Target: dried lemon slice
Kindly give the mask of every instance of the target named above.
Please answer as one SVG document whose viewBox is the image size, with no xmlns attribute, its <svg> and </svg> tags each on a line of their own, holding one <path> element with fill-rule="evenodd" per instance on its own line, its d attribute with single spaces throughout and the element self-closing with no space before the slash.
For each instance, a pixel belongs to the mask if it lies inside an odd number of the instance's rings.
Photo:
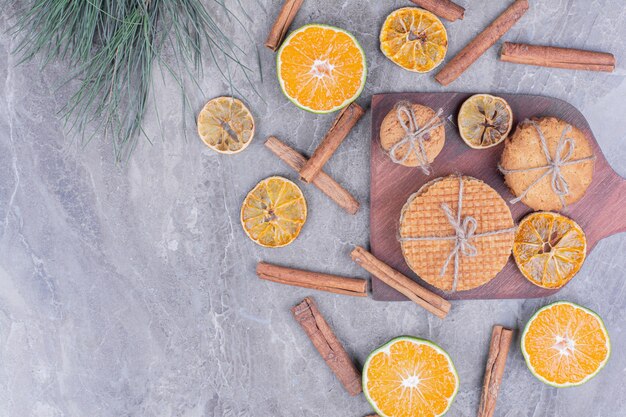
<svg viewBox="0 0 626 417">
<path fill-rule="evenodd" d="M 507 136 L 511 130 L 513 122 L 513 116 L 511 108 L 505 100 L 501 98 L 487 94 L 478 94 L 472 96 L 465 101 L 461 107 L 458 118 L 458 123 L 460 135 L 467 145 L 476 149 L 482 149 L 494 146 L 502 142 Z"/>
<path fill-rule="evenodd" d="M 448 44 L 448 39 L 446 30 L 439 18 L 432 13 L 419 8 L 406 7 L 394 11 L 386 18 L 380 33 L 380 47 L 385 56 L 398 65 L 407 70 L 422 73 L 431 71 L 441 63 L 446 55 Z"/>
<path fill-rule="evenodd" d="M 298 236 L 307 216 L 307 205 L 303 194 L 299 187 L 290 180 L 278 176 L 274 176 L 261 181 L 248 193 L 241 207 L 241 222 L 244 230 L 249 237 L 258 244 L 265 247 L 279 247 L 288 245 Z"/>
<path fill-rule="evenodd" d="M 513 254 L 516 262 L 523 275 L 535 285 L 546 288 L 560 288 L 570 281 L 582 266 L 586 256 L 586 238 L 580 226 L 572 220 L 558 213 L 546 212 L 536 212 L 525 217 L 519 225 L 514 238 Z"/>
<path fill-rule="evenodd" d="M 255 127 L 254 120 L 249 110 L 240 100 L 230 97 L 219 97 L 208 101 L 198 116 L 198 131 L 199 135 L 205 144 L 210 148 L 220 153 L 227 154 L 233 154 L 243 151 L 250 143 L 254 135 Z"/>
</svg>

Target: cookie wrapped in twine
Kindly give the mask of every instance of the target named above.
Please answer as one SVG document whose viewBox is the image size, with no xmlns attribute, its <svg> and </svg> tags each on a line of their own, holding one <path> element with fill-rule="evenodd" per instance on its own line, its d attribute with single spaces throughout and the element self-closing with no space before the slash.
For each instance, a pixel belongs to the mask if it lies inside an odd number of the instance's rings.
<svg viewBox="0 0 626 417">
<path fill-rule="evenodd" d="M 405 133 L 404 137 L 390 148 L 389 153 L 390 158 L 394 163 L 401 164 L 405 162 L 413 152 L 418 160 L 418 165 L 426 175 L 430 175 L 431 170 L 424 144 L 425 136 L 433 130 L 443 125 L 443 121 L 438 118 L 442 115 L 443 110 L 439 109 L 434 116 L 421 127 L 419 127 L 415 113 L 409 102 L 400 102 L 395 105 L 397 119 Z M 404 156 L 400 158 L 397 155 L 398 150 L 407 144 L 410 146 Z M 408 125 L 405 121 L 403 115 L 408 119 Z"/>
<path fill-rule="evenodd" d="M 463 178 L 459 175 L 459 182 L 458 207 L 456 215 L 453 211 L 446 203 L 442 203 L 441 207 L 450 225 L 454 228 L 455 236 L 406 237 L 400 237 L 399 241 L 432 241 L 451 240 L 455 242 L 454 246 L 443 265 L 440 274 L 443 277 L 450 263 L 454 260 L 454 271 L 452 287 L 452 292 L 456 291 L 458 282 L 459 259 L 460 255 L 470 257 L 475 257 L 478 253 L 478 249 L 470 242 L 473 239 L 501 234 L 514 232 L 516 228 L 511 228 L 481 233 L 475 233 L 479 222 L 472 216 L 468 215 L 462 218 L 463 182 Z"/>
<path fill-rule="evenodd" d="M 500 163 L 497 168 L 505 175 L 515 173 L 519 173 L 532 172 L 540 170 L 546 171 L 534 181 L 516 198 L 510 201 L 513 205 L 525 198 L 529 191 L 542 180 L 547 176 L 551 175 L 550 186 L 561 202 L 562 208 L 566 208 L 565 196 L 569 194 L 569 186 L 561 172 L 562 167 L 578 164 L 588 161 L 595 160 L 595 155 L 573 160 L 571 159 L 575 149 L 575 139 L 566 136 L 571 132 L 572 128 L 569 124 L 563 129 L 555 151 L 555 157 L 551 156 L 548 148 L 546 139 L 540 127 L 535 121 L 530 120 L 526 120 L 521 123 L 530 124 L 535 128 L 539 136 L 541 148 L 548 164 L 536 167 L 513 169 L 505 169 Z"/>
</svg>

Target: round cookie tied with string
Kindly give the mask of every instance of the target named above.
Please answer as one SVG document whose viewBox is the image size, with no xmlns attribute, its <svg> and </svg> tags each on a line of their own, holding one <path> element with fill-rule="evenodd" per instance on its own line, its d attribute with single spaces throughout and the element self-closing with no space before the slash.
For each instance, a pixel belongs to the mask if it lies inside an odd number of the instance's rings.
<svg viewBox="0 0 626 417">
<path fill-rule="evenodd" d="M 436 179 L 426 184 L 409 198 L 402 209 L 400 221 L 399 238 L 403 255 L 408 265 L 421 279 L 434 286 L 445 291 L 465 291 L 482 285 L 493 279 L 507 263 L 513 245 L 515 228 L 511 213 L 506 203 L 494 189 L 480 180 L 471 177 L 454 175 Z"/>
<path fill-rule="evenodd" d="M 430 175 L 431 171 L 430 165 L 441 151 L 445 142 L 445 130 L 444 121 L 441 117 L 443 112 L 440 108 L 437 112 L 426 106 L 405 101 L 399 101 L 383 120 L 380 129 L 380 143 L 382 148 L 389 156 L 393 162 L 409 167 L 419 167 L 426 175 Z"/>
<path fill-rule="evenodd" d="M 554 117 L 544 117 L 536 119 L 525 120 L 518 125 L 513 135 L 506 139 L 499 167 L 504 176 L 507 186 L 516 197 L 510 203 L 522 202 L 534 210 L 551 211 L 560 210 L 582 198 L 592 180 L 595 158 L 592 147 L 582 131 L 564 121 Z"/>
</svg>

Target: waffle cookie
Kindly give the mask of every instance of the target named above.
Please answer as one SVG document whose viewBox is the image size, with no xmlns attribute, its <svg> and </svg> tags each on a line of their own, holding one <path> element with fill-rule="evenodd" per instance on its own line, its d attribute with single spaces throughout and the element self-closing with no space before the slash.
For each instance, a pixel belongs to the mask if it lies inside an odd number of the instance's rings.
<svg viewBox="0 0 626 417">
<path fill-rule="evenodd" d="M 399 230 L 402 253 L 409 267 L 423 280 L 436 287 L 445 291 L 459 291 L 468 290 L 482 285 L 490 281 L 506 264 L 513 245 L 515 228 L 510 211 L 506 203 L 496 191 L 481 181 L 471 177 L 448 176 L 436 179 L 426 184 L 409 198 L 402 210 Z M 459 217 L 459 200 L 461 204 L 461 212 Z"/>
<path fill-rule="evenodd" d="M 594 165 L 593 150 L 583 132 L 564 121 L 553 117 L 546 117 L 538 119 L 526 120 L 518 125 L 513 135 L 506 139 L 499 167 L 511 192 L 517 197 L 513 202 L 520 201 L 535 210 L 551 211 L 563 209 L 564 207 L 577 201 L 583 196 L 592 180 Z"/>
<path fill-rule="evenodd" d="M 440 112 L 436 112 L 432 109 L 423 105 L 401 101 L 386 115 L 382 122 L 380 130 L 380 143 L 382 148 L 391 158 L 395 162 L 408 167 L 427 167 L 441 151 L 445 142 L 445 127 Z M 429 130 L 421 135 L 424 155 L 416 139 L 410 139 L 409 136 L 423 129 Z"/>
</svg>

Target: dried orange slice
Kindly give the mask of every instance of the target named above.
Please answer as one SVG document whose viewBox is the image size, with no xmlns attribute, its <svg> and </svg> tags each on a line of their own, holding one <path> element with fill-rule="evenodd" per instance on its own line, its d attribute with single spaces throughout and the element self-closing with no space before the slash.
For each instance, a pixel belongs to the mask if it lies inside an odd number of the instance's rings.
<svg viewBox="0 0 626 417">
<path fill-rule="evenodd" d="M 233 154 L 243 151 L 250 143 L 254 135 L 255 127 L 254 120 L 249 110 L 240 100 L 230 97 L 218 97 L 208 101 L 199 114 L 197 125 L 199 135 L 205 144 L 210 148 L 220 153 L 227 154 Z"/>
<path fill-rule="evenodd" d="M 307 205 L 303 194 L 299 187 L 290 180 L 278 176 L 274 176 L 261 181 L 248 193 L 241 207 L 241 222 L 244 230 L 249 237 L 258 244 L 265 247 L 280 247 L 288 245 L 298 236 L 307 216 Z"/>
<path fill-rule="evenodd" d="M 581 385 L 596 375 L 608 360 L 611 350 L 609 335 L 602 320 L 595 312 L 570 302 L 560 301 L 541 308 L 528 322 L 522 335 L 521 342 L 522 351 L 528 367 L 535 377 L 547 384 L 558 387 Z"/>
<path fill-rule="evenodd" d="M 476 94 L 467 99 L 461 107 L 458 117 L 458 124 L 460 135 L 467 145 L 476 149 L 482 149 L 494 146 L 502 142 L 510 132 L 513 124 L 513 114 L 511 109 L 507 102 L 502 98 L 486 94 Z"/>
<path fill-rule="evenodd" d="M 393 62 L 401 67 L 410 71 L 422 73 L 431 71 L 441 63 L 446 55 L 448 44 L 448 39 L 446 30 L 439 18 L 432 13 L 419 8 L 405 7 L 394 11 L 386 18 L 380 33 L 380 45 L 382 53 Z"/>
<path fill-rule="evenodd" d="M 366 74 L 365 54 L 354 36 L 345 30 L 321 24 L 310 24 L 297 29 L 286 38 L 277 54 L 277 74 L 282 91 L 297 107 L 316 113 L 328 113 L 343 108 L 355 100 L 360 94 L 365 84 Z"/>
<path fill-rule="evenodd" d="M 572 220 L 558 213 L 546 212 L 535 212 L 525 217 L 519 225 L 514 238 L 513 255 L 518 266 L 523 275 L 534 284 L 546 288 L 560 288 L 572 279 L 584 262 L 586 255 L 586 237 L 579 225 Z"/>
<path fill-rule="evenodd" d="M 459 378 L 450 356 L 440 347 L 429 341 L 412 337 L 398 337 L 372 352 L 365 363 L 363 373 L 363 390 L 366 397 L 378 414 L 383 417 L 409 417 L 414 416 L 433 417 L 442 416 L 450 408 L 459 386 Z"/>
</svg>

